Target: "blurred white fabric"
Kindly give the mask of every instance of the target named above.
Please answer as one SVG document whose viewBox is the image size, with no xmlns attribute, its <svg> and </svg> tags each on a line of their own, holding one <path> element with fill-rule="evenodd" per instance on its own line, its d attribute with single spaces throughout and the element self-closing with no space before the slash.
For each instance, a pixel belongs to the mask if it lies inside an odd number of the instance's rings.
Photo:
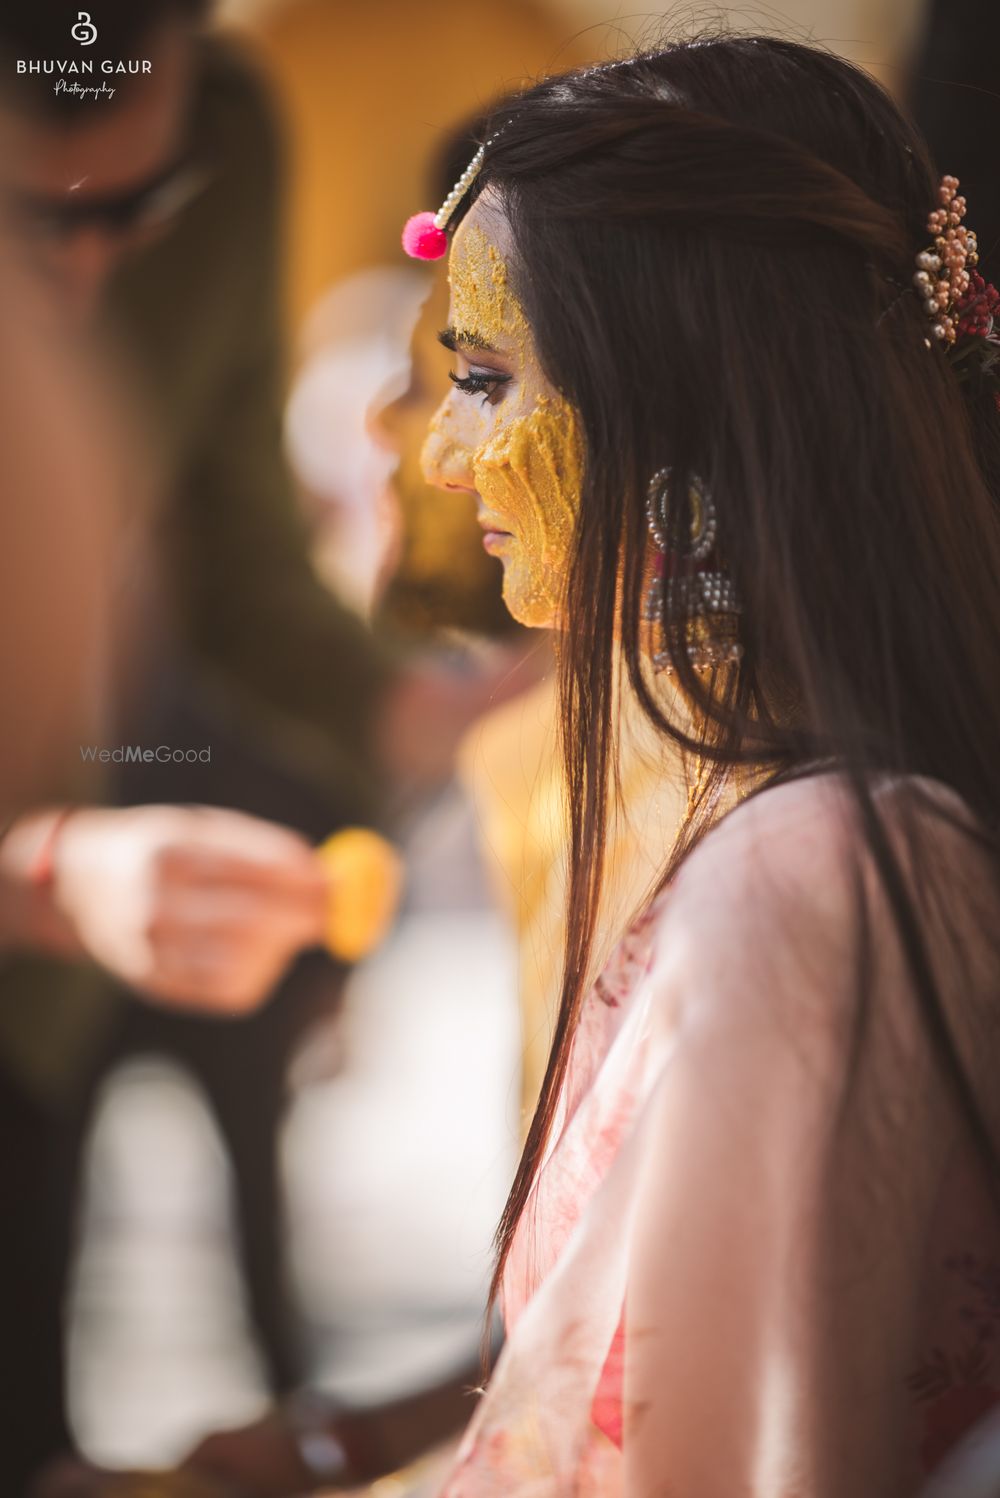
<svg viewBox="0 0 1000 1498">
<path fill-rule="evenodd" d="M 198 1089 L 175 1065 L 151 1057 L 124 1065 L 106 1085 L 91 1139 L 81 1226 L 82 1242 L 70 1304 L 69 1375 L 71 1418 L 83 1451 L 95 1461 L 110 1466 L 154 1466 L 175 1461 L 206 1428 L 239 1424 L 256 1416 L 267 1403 L 265 1383 L 250 1330 L 232 1248 L 229 1170 L 214 1123 Z"/>
</svg>

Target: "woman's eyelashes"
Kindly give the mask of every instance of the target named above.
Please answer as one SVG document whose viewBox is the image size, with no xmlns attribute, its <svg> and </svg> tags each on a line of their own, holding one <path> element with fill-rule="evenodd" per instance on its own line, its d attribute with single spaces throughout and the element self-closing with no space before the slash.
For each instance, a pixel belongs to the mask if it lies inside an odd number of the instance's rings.
<svg viewBox="0 0 1000 1498">
<path fill-rule="evenodd" d="M 461 376 L 452 371 L 448 374 L 455 387 L 467 395 L 483 395 L 483 404 L 495 402 L 504 386 L 510 382 L 512 376 L 508 374 L 500 374 L 494 371 L 478 371 L 472 370 L 466 376 Z"/>
</svg>

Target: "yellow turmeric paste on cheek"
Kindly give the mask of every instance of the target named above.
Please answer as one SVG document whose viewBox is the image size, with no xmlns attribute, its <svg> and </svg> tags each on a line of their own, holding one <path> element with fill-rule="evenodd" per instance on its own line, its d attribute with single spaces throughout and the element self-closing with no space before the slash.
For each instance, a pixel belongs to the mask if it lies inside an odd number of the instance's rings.
<svg viewBox="0 0 1000 1498">
<path fill-rule="evenodd" d="M 451 313 L 454 330 L 516 355 L 516 373 L 509 392 L 497 406 L 497 424 L 470 458 L 475 485 L 487 514 L 512 533 L 500 553 L 504 568 L 504 597 L 511 614 L 523 624 L 544 627 L 557 624 L 581 492 L 583 445 L 578 417 L 568 402 L 551 387 L 540 367 L 528 321 L 510 286 L 506 261 L 482 229 L 471 223 L 458 231 L 451 268 Z"/>
<path fill-rule="evenodd" d="M 527 626 L 550 627 L 558 622 L 578 508 L 581 482 L 582 450 L 575 413 L 560 396 L 537 395 L 530 413 L 515 417 L 474 455 L 473 468 L 476 487 L 490 515 L 504 521 L 512 534 L 501 556 L 504 563 L 504 599 L 512 615 Z"/>
</svg>

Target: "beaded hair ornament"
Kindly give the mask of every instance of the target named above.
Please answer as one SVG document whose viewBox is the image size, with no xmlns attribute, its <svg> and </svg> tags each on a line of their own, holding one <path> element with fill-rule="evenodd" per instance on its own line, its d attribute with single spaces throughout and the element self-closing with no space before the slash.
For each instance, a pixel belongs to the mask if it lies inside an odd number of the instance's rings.
<svg viewBox="0 0 1000 1498">
<path fill-rule="evenodd" d="M 961 382 L 977 375 L 1000 403 L 1000 294 L 975 268 L 978 262 L 977 236 L 961 222 L 966 214 L 966 199 L 958 194 L 959 179 L 945 174 L 939 187 L 939 205 L 930 214 L 926 226 L 934 240 L 916 256 L 917 271 L 912 279 L 929 320 L 931 338 L 943 347 Z"/>
</svg>

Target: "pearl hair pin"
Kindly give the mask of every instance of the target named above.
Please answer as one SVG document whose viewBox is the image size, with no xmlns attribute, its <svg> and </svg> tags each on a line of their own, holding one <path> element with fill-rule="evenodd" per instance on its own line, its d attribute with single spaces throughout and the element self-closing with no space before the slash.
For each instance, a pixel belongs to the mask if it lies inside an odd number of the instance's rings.
<svg viewBox="0 0 1000 1498">
<path fill-rule="evenodd" d="M 442 258 L 446 254 L 448 246 L 447 227 L 454 213 L 481 171 L 487 148 L 499 137 L 499 130 L 480 146 L 436 213 L 425 211 L 412 216 L 405 225 L 402 234 L 402 244 L 405 251 L 411 258 L 430 260 Z"/>
</svg>

